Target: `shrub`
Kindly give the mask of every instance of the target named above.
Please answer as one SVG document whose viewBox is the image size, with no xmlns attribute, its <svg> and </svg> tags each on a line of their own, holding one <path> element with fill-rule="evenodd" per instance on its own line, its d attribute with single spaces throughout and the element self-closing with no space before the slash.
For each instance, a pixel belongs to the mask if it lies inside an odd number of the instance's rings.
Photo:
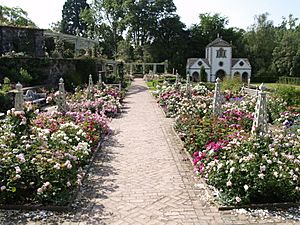
<svg viewBox="0 0 300 225">
<path fill-rule="evenodd" d="M 297 88 L 293 86 L 287 85 L 276 85 L 274 91 L 274 95 L 281 98 L 285 100 L 289 106 L 299 106 L 300 104 L 300 88 Z"/>
<path fill-rule="evenodd" d="M 21 66 L 20 70 L 19 75 L 20 73 L 19 78 L 20 79 L 19 82 L 28 84 L 32 80 L 32 76 L 30 75 L 26 69 L 23 69 Z"/>
<path fill-rule="evenodd" d="M 242 85 L 243 85 L 241 80 L 239 76 L 235 76 L 231 78 L 232 77 L 226 76 L 225 76 L 224 80 L 222 82 L 222 91 L 229 90 L 233 92 L 237 92 L 241 89 Z"/>
</svg>

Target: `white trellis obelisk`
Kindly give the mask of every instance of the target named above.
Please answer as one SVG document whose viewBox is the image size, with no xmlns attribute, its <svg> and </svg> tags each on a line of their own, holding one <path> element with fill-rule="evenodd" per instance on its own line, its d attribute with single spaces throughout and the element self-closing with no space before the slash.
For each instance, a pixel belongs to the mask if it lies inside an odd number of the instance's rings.
<svg viewBox="0 0 300 225">
<path fill-rule="evenodd" d="M 63 78 L 60 78 L 59 83 L 59 90 L 57 106 L 58 107 L 57 110 L 62 113 L 65 113 L 67 110 L 66 95 L 64 86 L 64 82 Z"/>
<path fill-rule="evenodd" d="M 264 92 L 265 88 L 262 83 L 259 88 L 258 96 L 256 105 L 255 110 L 254 119 L 251 132 L 253 134 L 251 135 L 263 136 L 268 133 L 267 106 L 266 92 Z"/>
<path fill-rule="evenodd" d="M 15 111 L 23 111 L 24 108 L 23 107 L 24 101 L 23 96 L 22 85 L 18 82 L 16 86 L 17 91 L 15 97 Z"/>
<path fill-rule="evenodd" d="M 102 87 L 102 73 L 103 72 L 99 71 L 98 80 L 98 87 L 101 91 Z"/>
<path fill-rule="evenodd" d="M 179 85 L 179 81 L 180 77 L 179 73 L 176 73 L 176 78 L 175 85 L 178 86 Z"/>
<path fill-rule="evenodd" d="M 213 102 L 213 115 L 218 116 L 221 114 L 221 106 L 222 102 L 220 90 L 221 89 L 221 85 L 220 81 L 222 81 L 218 78 L 216 79 L 215 88 Z"/>
<path fill-rule="evenodd" d="M 89 77 L 88 92 L 87 97 L 88 99 L 92 99 L 93 95 L 93 83 L 92 76 L 90 73 Z"/>
<path fill-rule="evenodd" d="M 190 76 L 191 75 L 187 74 L 186 81 L 186 93 L 189 98 L 191 94 L 190 80 Z"/>
</svg>

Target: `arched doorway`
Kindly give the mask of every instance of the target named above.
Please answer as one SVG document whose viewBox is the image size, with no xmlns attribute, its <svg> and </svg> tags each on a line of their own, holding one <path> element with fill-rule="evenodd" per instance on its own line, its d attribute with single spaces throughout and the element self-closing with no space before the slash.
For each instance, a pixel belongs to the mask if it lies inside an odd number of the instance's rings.
<svg viewBox="0 0 300 225">
<path fill-rule="evenodd" d="M 224 70 L 221 69 L 217 71 L 216 74 L 216 78 L 220 78 L 222 80 L 225 78 L 226 74 Z"/>
<path fill-rule="evenodd" d="M 194 82 L 198 82 L 200 78 L 200 77 L 199 73 L 195 71 L 195 72 L 192 73 L 192 79 Z"/>
<path fill-rule="evenodd" d="M 233 76 L 234 77 L 239 77 L 240 79 L 241 76 L 239 72 L 235 72 Z"/>
<path fill-rule="evenodd" d="M 242 75 L 242 82 L 244 83 L 248 83 L 248 73 L 246 72 L 245 71 Z"/>
</svg>

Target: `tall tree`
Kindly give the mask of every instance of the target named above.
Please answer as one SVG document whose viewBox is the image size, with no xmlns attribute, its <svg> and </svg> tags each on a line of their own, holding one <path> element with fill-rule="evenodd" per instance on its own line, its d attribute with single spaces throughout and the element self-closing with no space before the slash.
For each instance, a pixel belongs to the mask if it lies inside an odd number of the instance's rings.
<svg viewBox="0 0 300 225">
<path fill-rule="evenodd" d="M 151 0 L 141 0 L 137 1 L 133 0 L 129 0 L 124 3 L 126 10 L 126 14 L 124 22 L 128 27 L 128 35 L 132 41 L 135 46 L 139 45 L 143 46 L 145 44 L 150 43 L 153 39 L 153 31 L 155 31 L 160 21 L 168 17 L 172 17 L 176 9 L 175 4 L 174 6 L 173 0 L 159 0 L 155 1 Z"/>
<path fill-rule="evenodd" d="M 275 34 L 276 36 L 276 30 L 273 24 L 273 20 L 268 20 L 268 13 L 264 13 L 255 17 L 256 23 L 251 26 L 249 31 L 245 34 L 244 39 L 246 44 L 246 48 L 248 53 L 248 57 L 252 65 L 252 70 L 254 74 L 258 77 L 273 77 L 272 64 L 272 54 L 274 49 L 276 45 Z"/>
<path fill-rule="evenodd" d="M 87 27 L 86 23 L 82 20 L 80 15 L 83 10 L 89 8 L 89 6 L 86 1 L 87 0 L 67 0 L 64 5 L 63 8 L 62 12 L 61 31 L 63 33 L 82 36 L 86 36 Z"/>
<path fill-rule="evenodd" d="M 277 73 L 281 76 L 300 76 L 300 25 L 296 26 L 296 22 L 298 19 L 290 15 L 288 20 L 284 19 L 281 26 L 278 29 L 277 41 L 276 46 L 273 51 L 273 67 Z"/>
<path fill-rule="evenodd" d="M 18 7 L 12 7 L 12 8 L 0 5 L 0 25 L 22 26 L 26 26 L 35 27 L 37 26 L 28 18 L 28 16 L 27 12 L 22 9 Z"/>
</svg>

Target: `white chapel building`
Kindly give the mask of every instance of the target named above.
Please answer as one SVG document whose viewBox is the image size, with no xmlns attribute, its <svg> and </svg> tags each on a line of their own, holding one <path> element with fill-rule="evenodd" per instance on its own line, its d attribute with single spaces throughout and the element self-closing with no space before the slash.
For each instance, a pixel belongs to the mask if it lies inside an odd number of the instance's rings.
<svg viewBox="0 0 300 225">
<path fill-rule="evenodd" d="M 212 42 L 206 46 L 205 58 L 189 58 L 187 61 L 186 72 L 191 76 L 194 81 L 198 81 L 200 77 L 200 70 L 202 66 L 204 67 L 207 75 L 207 81 L 214 82 L 218 76 L 221 79 L 226 76 L 230 76 L 232 77 L 236 75 L 241 77 L 242 81 L 246 83 L 251 76 L 251 66 L 249 60 L 246 58 L 232 58 L 232 47 L 229 43 L 218 37 Z"/>
</svg>

